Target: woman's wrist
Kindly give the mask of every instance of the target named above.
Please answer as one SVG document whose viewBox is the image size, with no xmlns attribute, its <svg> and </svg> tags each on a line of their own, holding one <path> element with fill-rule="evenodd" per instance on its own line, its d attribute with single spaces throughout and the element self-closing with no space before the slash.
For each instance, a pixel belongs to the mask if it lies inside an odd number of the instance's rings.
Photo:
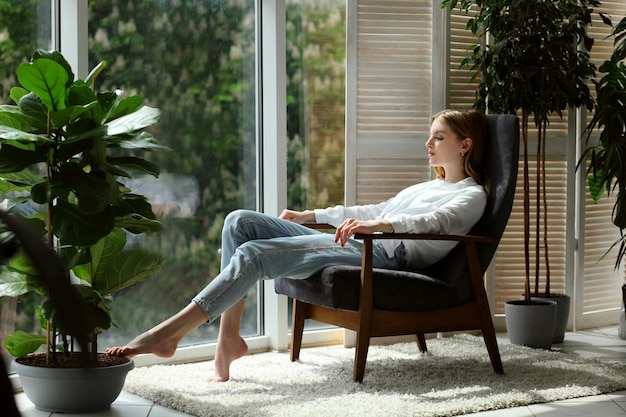
<svg viewBox="0 0 626 417">
<path fill-rule="evenodd" d="M 393 233 L 394 231 L 393 225 L 390 223 L 386 221 L 383 221 L 382 224 L 383 224 L 383 228 L 382 232 L 385 233 Z"/>
<path fill-rule="evenodd" d="M 305 217 L 305 222 L 308 223 L 315 223 L 316 221 L 315 213 L 314 210 L 305 210 L 303 213 Z"/>
</svg>

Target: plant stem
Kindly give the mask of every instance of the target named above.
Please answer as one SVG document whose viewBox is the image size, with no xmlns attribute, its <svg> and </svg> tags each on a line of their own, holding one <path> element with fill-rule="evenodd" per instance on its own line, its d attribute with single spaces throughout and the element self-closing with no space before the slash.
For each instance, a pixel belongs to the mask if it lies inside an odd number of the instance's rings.
<svg viewBox="0 0 626 417">
<path fill-rule="evenodd" d="M 538 296 L 539 290 L 540 260 L 540 239 L 541 235 L 540 231 L 541 221 L 541 209 L 540 211 L 542 172 L 542 158 L 541 154 L 542 142 L 541 127 L 542 121 L 537 127 L 537 144 L 536 159 L 537 161 L 536 165 L 537 173 L 536 178 L 535 201 L 535 277 L 534 294 Z"/>
<path fill-rule="evenodd" d="M 543 210 L 543 215 L 544 219 L 543 224 L 543 246 L 544 250 L 545 272 L 545 293 L 548 297 L 550 293 L 550 271 L 548 241 L 548 207 L 547 203 L 546 176 L 546 142 L 547 120 L 544 120 L 541 125 L 542 147 L 541 146 L 542 164 L 542 174 L 541 172 L 542 180 Z"/>
<path fill-rule="evenodd" d="M 524 197 L 523 201 L 524 215 L 524 242 L 525 264 L 525 303 L 530 305 L 530 277 L 529 248 L 529 243 L 530 235 L 529 231 L 530 225 L 530 214 L 529 216 L 530 206 L 529 200 L 530 192 L 529 180 L 528 159 L 528 115 L 526 110 L 522 109 L 522 125 L 523 153 L 524 162 L 523 173 L 523 191 Z"/>
</svg>

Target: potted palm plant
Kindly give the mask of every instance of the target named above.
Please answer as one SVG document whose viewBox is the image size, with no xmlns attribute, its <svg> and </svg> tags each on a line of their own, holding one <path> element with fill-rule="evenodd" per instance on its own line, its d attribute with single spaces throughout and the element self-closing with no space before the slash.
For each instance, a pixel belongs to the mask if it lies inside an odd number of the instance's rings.
<svg viewBox="0 0 626 417">
<path fill-rule="evenodd" d="M 512 341 L 525 345 L 549 348 L 554 341 L 562 341 L 569 314 L 570 297 L 564 294 L 554 294 L 551 289 L 548 239 L 547 208 L 545 189 L 545 141 L 550 118 L 569 108 L 580 107 L 593 108 L 593 98 L 586 81 L 595 76 L 595 67 L 588 56 L 594 41 L 587 34 L 586 27 L 590 22 L 594 7 L 601 3 L 594 0 L 564 0 L 556 1 L 534 0 L 445 0 L 443 6 L 460 8 L 469 12 L 475 7 L 475 16 L 468 21 L 467 28 L 484 41 L 475 46 L 463 63 L 475 70 L 480 82 L 476 95 L 475 107 L 480 110 L 501 113 L 520 113 L 520 122 L 523 145 L 523 158 L 525 261 L 524 299 L 505 303 L 507 329 Z M 553 319 L 512 320 L 512 310 L 527 312 L 543 309 L 554 310 L 551 305 L 557 301 L 541 302 L 540 297 L 562 301 L 558 314 L 560 321 L 550 329 Z M 536 178 L 530 178 L 528 166 L 529 131 L 533 126 L 536 132 L 538 169 Z M 534 286 L 530 276 L 531 252 L 530 248 L 531 230 L 535 234 Z M 542 293 L 539 287 L 541 264 L 543 258 L 546 285 Z M 539 324 L 546 324 L 545 336 L 539 337 Z M 515 322 L 530 331 L 519 334 Z M 535 185 L 536 193 L 531 203 L 531 180 Z"/>
<path fill-rule="evenodd" d="M 41 237 L 65 265 L 64 279 L 69 283 L 80 303 L 84 325 L 77 329 L 61 317 L 60 307 L 48 293 L 29 257 L 19 251 L 2 269 L 0 276 L 0 296 L 17 296 L 34 291 L 44 297 L 38 313 L 45 331 L 40 334 L 28 334 L 19 330 L 5 339 L 5 348 L 17 358 L 13 364 L 27 395 L 39 409 L 50 411 L 79 412 L 108 408 L 121 390 L 126 373 L 132 368 L 133 362 L 126 359 L 119 361 L 98 353 L 98 334 L 112 326 L 110 310 L 113 294 L 145 278 L 163 264 L 162 256 L 127 246 L 127 233 L 139 234 L 160 231 L 161 227 L 146 197 L 136 194 L 124 184 L 124 179 L 147 174 L 158 176 L 160 168 L 142 157 L 149 151 L 164 150 L 145 129 L 158 121 L 161 111 L 144 105 L 140 96 L 124 97 L 121 91 L 96 92 L 96 79 L 107 64 L 102 62 L 83 80 L 76 80 L 69 64 L 59 52 L 36 50 L 30 62 L 19 64 L 16 75 L 21 86 L 10 89 L 16 105 L 0 105 L 0 192 L 9 197 L 3 202 L 8 210 L 22 213 L 31 227 L 41 232 Z M 41 382 L 50 373 L 61 382 Z M 88 376 L 96 376 L 95 386 L 82 379 Z M 80 349 L 77 340 L 85 340 L 87 345 Z M 42 346 L 44 352 L 34 353 Z"/>
<path fill-rule="evenodd" d="M 605 193 L 609 196 L 614 194 L 615 202 L 612 214 L 613 224 L 620 229 L 620 238 L 608 248 L 607 253 L 617 247 L 615 269 L 619 268 L 626 253 L 626 240 L 624 233 L 626 226 L 626 158 L 626 31 L 626 16 L 614 27 L 609 17 L 604 17 L 606 23 L 613 27 L 611 34 L 614 38 L 614 48 L 611 57 L 600 66 L 599 71 L 602 75 L 600 81 L 592 80 L 596 91 L 596 105 L 593 117 L 586 128 L 587 140 L 587 147 L 583 153 L 579 164 L 589 161 L 586 173 L 589 191 L 593 201 L 597 203 Z M 597 140 L 592 135 L 596 129 L 600 131 Z M 620 320 L 621 324 L 626 320 L 622 310 Z M 622 294 L 626 294 L 626 286 L 622 286 Z M 620 334 L 624 339 L 624 329 L 620 329 Z M 626 302 L 625 295 L 623 295 L 623 303 Z"/>
</svg>

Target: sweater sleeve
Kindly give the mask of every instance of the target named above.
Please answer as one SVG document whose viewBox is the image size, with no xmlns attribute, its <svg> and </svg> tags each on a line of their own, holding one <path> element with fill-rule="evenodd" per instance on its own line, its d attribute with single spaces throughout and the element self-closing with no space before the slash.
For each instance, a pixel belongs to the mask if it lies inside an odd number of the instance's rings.
<svg viewBox="0 0 626 417">
<path fill-rule="evenodd" d="M 450 234 L 463 234 L 467 233 L 483 214 L 486 203 L 486 195 L 482 187 L 476 186 L 465 189 L 463 193 L 457 195 L 449 201 L 437 207 L 433 207 L 433 210 L 426 213 L 414 215 L 412 214 L 400 214 L 388 213 L 383 216 L 384 220 L 392 224 L 394 231 L 400 233 L 427 233 Z"/>
<path fill-rule="evenodd" d="M 335 227 L 339 226 L 345 219 L 352 218 L 362 220 L 373 220 L 380 216 L 387 204 L 387 202 L 381 202 L 383 203 L 369 205 L 351 206 L 347 207 L 339 205 L 323 209 L 314 209 L 316 223 L 324 223 L 329 224 Z"/>
</svg>

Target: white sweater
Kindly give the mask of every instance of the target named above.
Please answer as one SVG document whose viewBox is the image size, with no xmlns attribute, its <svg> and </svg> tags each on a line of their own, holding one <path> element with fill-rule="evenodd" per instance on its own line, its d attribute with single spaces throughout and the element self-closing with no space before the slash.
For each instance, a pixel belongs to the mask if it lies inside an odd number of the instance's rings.
<svg viewBox="0 0 626 417">
<path fill-rule="evenodd" d="M 394 233 L 407 233 L 467 234 L 483 214 L 487 198 L 484 188 L 473 179 L 469 177 L 457 183 L 448 183 L 438 179 L 413 185 L 401 191 L 397 195 L 383 203 L 348 207 L 338 206 L 315 210 L 316 223 L 327 223 L 336 227 L 348 218 L 364 220 L 385 220 L 393 226 Z M 383 240 L 382 242 L 389 257 L 393 257 L 395 249 L 402 243 L 404 244 L 407 269 L 418 269 L 433 264 L 445 256 L 457 243 L 452 241 L 400 240 Z"/>
</svg>

